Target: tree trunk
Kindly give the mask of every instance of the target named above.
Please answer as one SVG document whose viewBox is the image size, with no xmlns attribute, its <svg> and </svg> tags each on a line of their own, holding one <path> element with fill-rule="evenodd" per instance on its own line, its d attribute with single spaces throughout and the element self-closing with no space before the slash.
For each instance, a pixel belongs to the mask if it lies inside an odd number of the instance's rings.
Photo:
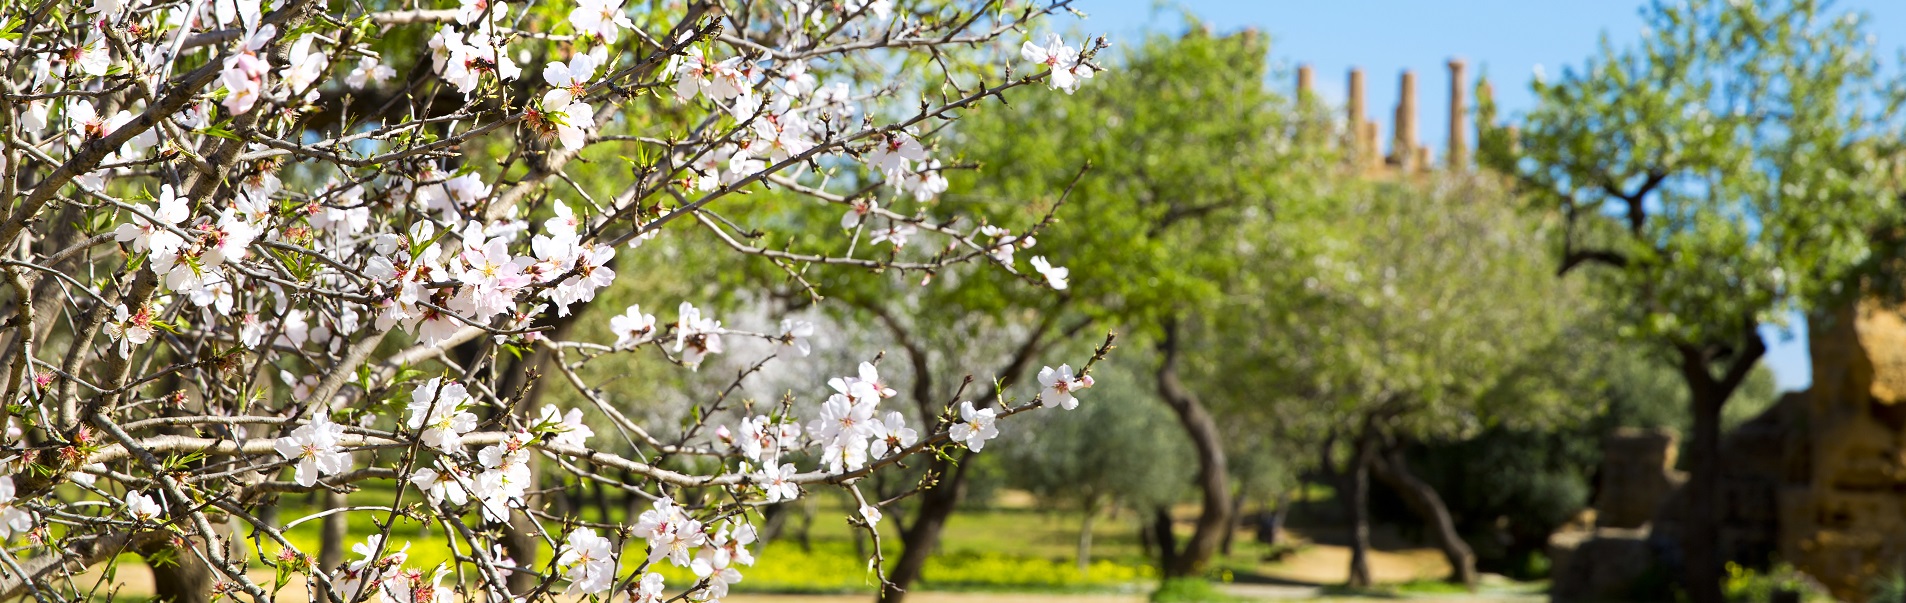
<svg viewBox="0 0 1906 603">
<path fill-rule="evenodd" d="M 957 454 L 957 468 L 938 458 L 928 463 L 928 469 L 941 477 L 938 484 L 920 493 L 914 517 L 901 533 L 902 552 L 887 573 L 888 583 L 883 585 L 876 600 L 882 603 L 898 603 L 904 600 L 908 588 L 921 577 L 927 559 L 937 547 L 942 529 L 964 494 L 968 453 Z M 935 397 L 931 379 L 932 368 L 928 352 L 894 316 L 878 306 L 863 306 L 862 309 L 874 314 L 890 331 L 906 351 L 913 374 L 912 394 L 923 425 L 934 425 L 942 403 Z M 1016 383 L 1042 348 L 1047 334 L 1055 325 L 1059 312 L 1049 312 L 1020 345 L 1006 366 L 996 373 L 996 379 L 1005 383 Z M 977 408 L 990 407 L 996 400 L 996 389 L 975 401 Z M 1060 335 L 1068 336 L 1084 328 L 1087 322 L 1082 322 Z M 806 549 L 806 529 L 801 538 Z"/>
<path fill-rule="evenodd" d="M 1152 522 L 1151 538 L 1157 545 L 1160 567 L 1171 567 L 1177 564 L 1177 546 L 1175 536 L 1173 532 L 1173 520 L 1170 514 L 1168 506 L 1160 505 L 1154 509 Z"/>
<path fill-rule="evenodd" d="M 1744 349 L 1737 353 L 1713 346 L 1703 348 L 1685 344 L 1675 345 L 1681 356 L 1680 369 L 1689 387 L 1694 432 L 1690 444 L 1690 473 L 1685 489 L 1687 506 L 1682 511 L 1685 584 L 1691 603 L 1722 603 L 1724 598 L 1721 588 L 1722 562 L 1719 535 L 1722 509 L 1718 505 L 1720 478 L 1721 415 L 1725 405 L 1766 350 L 1753 321 L 1747 321 L 1743 337 Z M 1726 370 L 1718 380 L 1712 375 L 1712 364 L 1726 360 Z"/>
<path fill-rule="evenodd" d="M 321 535 L 319 556 L 317 562 L 318 567 L 327 572 L 331 572 L 343 564 L 347 545 L 348 530 L 347 513 L 339 512 L 327 516 L 321 519 Z M 325 510 L 336 509 L 346 506 L 345 495 L 326 490 L 323 495 Z M 317 601 L 328 601 L 329 598 L 320 582 L 317 586 Z M 339 598 L 348 601 L 355 593 L 339 593 Z"/>
<path fill-rule="evenodd" d="M 1228 556 L 1232 554 L 1237 527 L 1234 521 L 1232 526 L 1225 530 L 1220 549 L 1222 554 Z M 1245 487 L 1241 485 L 1231 499 L 1230 507 L 1235 517 L 1243 516 L 1244 494 Z"/>
<path fill-rule="evenodd" d="M 791 514 L 789 504 L 774 504 L 761 507 L 763 518 L 762 525 L 758 532 L 757 541 L 761 547 L 765 548 L 771 542 L 779 538 L 787 523 L 787 519 Z"/>
<path fill-rule="evenodd" d="M 1281 532 L 1289 513 L 1290 507 L 1294 504 L 1291 498 L 1291 493 L 1287 490 L 1279 493 L 1275 507 L 1269 515 L 1260 521 L 1258 536 L 1259 541 L 1266 545 L 1276 545 L 1281 536 Z"/>
<path fill-rule="evenodd" d="M 1088 574 L 1091 560 L 1091 550 L 1093 534 L 1093 528 L 1098 512 L 1097 504 L 1088 504 L 1084 510 L 1077 547 L 1077 563 L 1080 574 L 1084 576 Z"/>
<path fill-rule="evenodd" d="M 1478 582 L 1475 553 L 1458 532 L 1448 508 L 1434 488 L 1410 472 L 1406 460 L 1400 455 L 1400 447 L 1393 447 L 1386 453 L 1372 455 L 1371 468 L 1379 479 L 1396 491 L 1425 522 L 1437 539 L 1439 545 L 1452 567 L 1448 581 L 1462 584 L 1473 590 Z"/>
<path fill-rule="evenodd" d="M 155 539 L 135 551 L 142 556 L 153 574 L 154 603 L 210 603 L 213 586 L 216 580 L 215 571 L 190 549 L 198 543 L 179 537 Z"/>
<path fill-rule="evenodd" d="M 527 422 L 533 422 L 538 413 L 542 396 L 547 390 L 547 380 L 540 378 L 540 373 L 555 356 L 546 349 L 539 347 L 511 367 L 498 393 L 505 396 L 522 394 L 515 410 Z M 521 510 L 513 509 L 508 514 L 508 528 L 501 539 L 505 552 L 516 565 L 526 567 L 536 564 L 540 540 L 534 520 Z M 539 585 L 540 577 L 532 572 L 515 571 L 506 577 L 508 589 L 512 594 L 522 595 L 534 591 Z M 545 335 L 555 340 L 564 340 L 580 313 L 573 313 L 567 316 L 557 317 L 547 323 L 553 328 Z M 531 454 L 526 462 L 533 490 L 541 486 L 541 456 Z M 541 495 L 532 493 L 525 501 L 526 506 L 546 504 Z M 559 490 L 561 500 L 566 503 L 569 499 L 566 490 Z M 565 517 L 571 508 L 564 503 Z"/>
<path fill-rule="evenodd" d="M 1693 431 L 1690 449 L 1691 470 L 1687 484 L 1687 507 L 1684 511 L 1684 548 L 1689 596 L 1694 603 L 1719 603 L 1721 599 L 1720 585 L 1719 524 L 1715 516 L 1718 485 L 1717 457 L 1719 453 L 1721 401 L 1711 392 L 1697 392 L 1692 399 L 1693 413 Z"/>
<path fill-rule="evenodd" d="M 950 466 L 947 461 L 935 457 L 928 469 L 942 476 L 941 483 L 920 493 L 915 518 L 902 535 L 903 550 L 894 565 L 887 573 L 889 584 L 883 585 L 878 600 L 883 603 L 897 603 L 904 600 L 908 588 L 921 577 L 925 564 L 940 536 L 941 531 L 966 489 L 965 473 L 969 453 L 957 453 L 957 466 Z"/>
<path fill-rule="evenodd" d="M 1370 532 L 1368 504 L 1369 468 L 1374 451 L 1374 444 L 1367 433 L 1358 439 L 1357 448 L 1353 456 L 1347 482 L 1349 492 L 1346 501 L 1352 524 L 1350 544 L 1351 553 L 1347 584 L 1349 588 L 1364 589 L 1373 586 L 1373 578 L 1369 566 Z"/>
<path fill-rule="evenodd" d="M 1175 413 L 1192 442 L 1199 464 L 1197 483 L 1202 497 L 1202 505 L 1194 533 L 1163 572 L 1166 577 L 1189 577 L 1198 575 L 1218 550 L 1223 538 L 1234 527 L 1225 455 L 1218 426 L 1193 392 L 1180 381 L 1176 369 L 1182 342 L 1177 324 L 1166 324 L 1164 337 L 1159 344 L 1161 360 L 1157 375 L 1157 391 Z"/>
</svg>

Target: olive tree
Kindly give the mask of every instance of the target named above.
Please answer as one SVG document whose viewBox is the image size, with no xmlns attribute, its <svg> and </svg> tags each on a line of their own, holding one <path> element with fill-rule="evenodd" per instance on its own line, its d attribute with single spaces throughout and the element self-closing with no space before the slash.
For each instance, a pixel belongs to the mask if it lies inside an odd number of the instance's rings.
<svg viewBox="0 0 1906 603">
<path fill-rule="evenodd" d="M 1070 96 L 1041 95 L 1015 99 L 1012 108 L 973 114 L 959 124 L 958 140 L 965 157 L 981 165 L 980 182 L 968 193 L 947 198 L 974 204 L 1028 198 L 1077 180 L 1074 189 L 1032 250 L 1067 264 L 1071 283 L 1053 304 L 1070 315 L 1120 330 L 1127 339 L 1153 347 L 1152 390 L 1177 419 L 1191 443 L 1201 508 L 1193 534 L 1183 543 L 1164 540 L 1165 577 L 1199 576 L 1233 527 L 1234 515 L 1222 427 L 1203 397 L 1210 383 L 1186 377 L 1187 357 L 1206 346 L 1201 326 L 1224 295 L 1238 294 L 1248 272 L 1276 267 L 1255 265 L 1237 252 L 1241 245 L 1280 245 L 1277 241 L 1252 240 L 1287 202 L 1302 203 L 1308 182 L 1329 163 L 1327 148 L 1304 142 L 1313 122 L 1300 119 L 1292 103 L 1268 90 L 1266 37 L 1253 31 L 1216 35 L 1194 20 L 1181 36 L 1152 35 L 1128 48 L 1094 85 Z M 1077 175 L 1082 160 L 1092 166 L 1082 178 Z"/>
<path fill-rule="evenodd" d="M 1688 592 L 1696 603 L 1716 603 L 1721 599 L 1716 466 L 1725 408 L 1766 350 L 1760 327 L 1859 289 L 1853 275 L 1872 260 L 1870 228 L 1891 222 L 1898 205 L 1886 179 L 1891 163 L 1876 140 L 1887 121 L 1861 15 L 1830 12 L 1814 0 L 1690 1 L 1654 3 L 1643 11 L 1646 31 L 1636 44 L 1621 49 L 1609 44 L 1578 67 L 1533 85 L 1540 103 L 1520 120 L 1520 141 L 1497 135 L 1485 154 L 1491 164 L 1514 177 L 1534 205 L 1567 221 L 1556 252 L 1560 274 L 1585 273 L 1633 335 L 1660 342 L 1686 385 L 1692 420 L 1691 467 L 1681 534 Z"/>
<path fill-rule="evenodd" d="M 1082 404 L 1076 412 L 1042 414 L 1026 432 L 1002 438 L 1003 457 L 1014 470 L 1006 475 L 1006 484 L 1026 490 L 1051 507 L 1078 509 L 1082 515 L 1076 560 L 1082 572 L 1090 565 L 1093 529 L 1097 519 L 1108 510 L 1122 508 L 1146 514 L 1175 502 L 1191 483 L 1181 469 L 1191 464 L 1190 449 L 1181 432 L 1167 427 L 1174 420 L 1170 412 L 1144 394 L 1142 370 L 1126 370 L 1128 353 L 1109 363 L 1088 404 Z"/>
<path fill-rule="evenodd" d="M 1373 476 L 1390 487 L 1422 517 L 1452 566 L 1451 581 L 1473 585 L 1477 578 L 1474 553 L 1460 535 L 1448 506 L 1432 485 L 1416 475 L 1402 453 L 1413 440 L 1458 439 L 1504 419 L 1534 421 L 1563 402 L 1559 397 L 1529 398 L 1508 406 L 1491 405 L 1489 395 L 1564 334 L 1573 314 L 1552 301 L 1578 298 L 1574 286 L 1551 280 L 1541 254 L 1554 221 L 1521 213 L 1512 196 L 1491 178 L 1453 172 L 1392 181 L 1337 183 L 1308 213 L 1283 216 L 1291 250 L 1260 250 L 1257 267 L 1284 266 L 1281 276 L 1260 267 L 1261 297 L 1235 296 L 1224 320 L 1211 327 L 1219 343 L 1207 349 L 1198 381 L 1219 384 L 1229 402 L 1221 407 L 1235 413 L 1276 417 L 1277 424 L 1313 427 L 1290 436 L 1309 440 L 1309 446 L 1333 448 L 1345 442 L 1351 454 L 1340 489 L 1353 521 L 1351 586 L 1370 586 L 1367 558 L 1369 481 Z"/>
</svg>

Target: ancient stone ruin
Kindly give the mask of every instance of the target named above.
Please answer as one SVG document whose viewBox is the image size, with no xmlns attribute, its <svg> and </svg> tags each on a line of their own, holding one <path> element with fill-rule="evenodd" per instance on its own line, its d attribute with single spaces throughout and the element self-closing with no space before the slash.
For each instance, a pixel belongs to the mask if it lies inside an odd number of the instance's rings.
<svg viewBox="0 0 1906 603">
<path fill-rule="evenodd" d="M 1901 434 L 1906 434 L 1906 324 L 1900 309 L 1863 305 L 1811 325 L 1814 381 L 1807 395 L 1806 423 L 1794 428 L 1805 433 L 1806 444 L 1790 451 L 1791 479 L 1779 493 L 1779 546 L 1780 555 L 1828 586 L 1838 598 L 1858 601 L 1873 579 L 1906 569 L 1906 446 Z"/>
<path fill-rule="evenodd" d="M 1901 309 L 1865 303 L 1808 321 L 1814 383 L 1808 391 L 1789 394 L 1763 414 L 1728 433 L 1723 443 L 1720 508 L 1723 557 L 1747 567 L 1765 568 L 1777 560 L 1787 562 L 1816 579 L 1841 600 L 1863 601 L 1875 580 L 1906 570 L 1906 320 Z M 1668 596 L 1667 586 L 1679 572 L 1679 523 L 1687 511 L 1677 492 L 1682 477 L 1673 470 L 1675 442 L 1672 433 L 1625 431 L 1608 436 L 1592 524 L 1568 527 L 1551 537 L 1556 601 L 1647 600 Z"/>
</svg>

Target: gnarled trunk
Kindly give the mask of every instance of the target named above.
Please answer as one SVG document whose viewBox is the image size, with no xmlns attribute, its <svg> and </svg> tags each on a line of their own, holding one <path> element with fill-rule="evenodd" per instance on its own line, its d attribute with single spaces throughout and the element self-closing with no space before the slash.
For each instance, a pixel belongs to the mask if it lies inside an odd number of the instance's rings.
<svg viewBox="0 0 1906 603">
<path fill-rule="evenodd" d="M 1346 480 L 1349 492 L 1345 499 L 1352 522 L 1350 545 L 1351 553 L 1346 586 L 1359 589 L 1372 587 L 1373 583 L 1368 557 L 1370 546 L 1370 521 L 1368 505 L 1369 475 L 1375 444 L 1368 425 L 1359 437 Z"/>
<path fill-rule="evenodd" d="M 1387 452 L 1372 455 L 1370 467 L 1378 478 L 1397 492 L 1417 515 L 1422 518 L 1436 538 L 1452 569 L 1448 580 L 1474 589 L 1478 580 L 1475 554 L 1458 532 L 1451 514 L 1440 496 L 1430 484 L 1421 480 L 1409 470 L 1407 462 L 1400 454 L 1400 447 L 1392 447 Z"/>
<path fill-rule="evenodd" d="M 968 452 L 956 454 L 957 467 L 939 458 L 930 461 L 927 469 L 940 477 L 939 483 L 919 494 L 913 520 L 902 529 L 902 550 L 886 573 L 888 582 L 881 587 L 876 599 L 882 603 L 898 603 L 904 600 L 908 588 L 921 577 L 926 561 L 938 544 L 942 529 L 964 495 Z M 912 394 L 923 425 L 933 425 L 943 402 L 935 397 L 931 378 L 932 366 L 926 349 L 913 339 L 911 332 L 891 314 L 876 306 L 862 306 L 886 326 L 907 353 L 914 379 Z M 997 379 L 1006 383 L 1016 383 L 1040 350 L 1059 313 L 1051 311 L 1020 345 L 1006 366 L 997 373 Z M 996 392 L 989 392 L 976 401 L 976 406 L 984 408 L 996 402 Z M 1081 322 L 1060 335 L 1068 336 L 1081 330 L 1089 323 Z M 806 532 L 804 528 L 801 540 L 806 549 Z"/>
<path fill-rule="evenodd" d="M 1219 549 L 1227 532 L 1231 531 L 1233 518 L 1225 455 L 1218 426 L 1193 392 L 1182 383 L 1177 374 L 1181 343 L 1177 324 L 1168 324 L 1159 346 L 1161 360 L 1157 375 L 1157 392 L 1172 409 L 1191 440 L 1199 463 L 1197 481 L 1202 500 L 1201 511 L 1193 534 L 1163 572 L 1166 577 L 1189 577 L 1198 575 Z M 1168 541 L 1160 544 L 1166 547 L 1174 546 Z"/>
<path fill-rule="evenodd" d="M 899 557 L 887 572 L 888 582 L 879 593 L 879 601 L 886 603 L 897 603 L 904 600 L 908 588 L 921 577 L 925 563 L 939 539 L 945 524 L 966 490 L 965 470 L 967 453 L 958 453 L 958 467 L 951 467 L 946 461 L 936 458 L 928 467 L 943 477 L 938 485 L 921 493 L 914 520 L 902 533 L 903 548 Z"/>
<path fill-rule="evenodd" d="M 1151 522 L 1151 534 L 1150 538 L 1157 546 L 1160 567 L 1171 567 L 1177 564 L 1177 553 L 1173 528 L 1173 520 L 1167 506 L 1161 505 L 1153 509 L 1153 518 Z"/>
<path fill-rule="evenodd" d="M 154 582 L 154 601 L 160 603 L 210 603 L 214 585 L 224 577 L 219 571 L 206 563 L 199 552 L 192 550 L 207 545 L 204 537 L 173 536 L 149 538 L 135 544 L 132 551 L 140 555 L 152 571 Z M 214 524 L 214 538 L 221 542 L 226 559 L 238 567 L 244 567 L 245 546 L 232 542 L 233 522 L 229 521 Z"/>
<path fill-rule="evenodd" d="M 1692 603 L 1722 603 L 1724 597 L 1721 588 L 1722 561 L 1719 549 L 1720 523 L 1718 499 L 1722 411 L 1725 405 L 1766 350 L 1753 321 L 1746 321 L 1743 336 L 1744 349 L 1735 354 L 1725 347 L 1716 346 L 1698 347 L 1686 344 L 1675 345 L 1681 357 L 1680 370 L 1689 387 L 1694 432 L 1690 445 L 1690 478 L 1685 486 L 1687 506 L 1682 511 L 1685 587 Z M 1722 360 L 1726 362 L 1725 372 L 1717 379 L 1712 372 L 1712 365 Z"/>
</svg>

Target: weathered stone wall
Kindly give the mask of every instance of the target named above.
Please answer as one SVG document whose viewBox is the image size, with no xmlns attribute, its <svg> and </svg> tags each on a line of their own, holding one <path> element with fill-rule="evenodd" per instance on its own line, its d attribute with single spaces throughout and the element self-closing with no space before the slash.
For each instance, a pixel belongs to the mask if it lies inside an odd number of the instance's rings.
<svg viewBox="0 0 1906 603">
<path fill-rule="evenodd" d="M 1639 528 L 1648 524 L 1659 512 L 1661 505 L 1685 480 L 1685 475 L 1675 470 L 1678 436 L 1672 429 L 1641 429 L 1623 428 L 1607 435 L 1602 442 L 1603 460 L 1599 469 L 1598 491 L 1594 502 L 1596 526 L 1617 528 Z"/>
<path fill-rule="evenodd" d="M 1664 543 L 1652 534 L 1652 523 L 1686 477 L 1674 468 L 1678 447 L 1678 435 L 1672 430 L 1621 429 L 1607 435 L 1602 442 L 1603 460 L 1598 469 L 1598 488 L 1592 512 L 1584 512 L 1581 519 L 1550 536 L 1549 554 L 1553 564 L 1551 594 L 1558 603 L 1609 601 L 1643 601 L 1666 600 L 1671 553 L 1664 551 Z"/>
<path fill-rule="evenodd" d="M 1722 558 L 1754 568 L 1785 560 L 1814 578 L 1841 600 L 1863 601 L 1874 581 L 1906 568 L 1906 317 L 1906 308 L 1862 303 L 1808 321 L 1813 383 L 1809 391 L 1789 394 L 1760 416 L 1728 433 L 1722 444 L 1720 508 L 1706 511 L 1721 516 Z M 1680 525 L 1688 512 L 1677 487 L 1647 520 L 1636 521 L 1663 480 L 1674 480 L 1672 454 L 1658 456 L 1660 442 L 1631 433 L 1612 435 L 1607 442 L 1601 495 L 1596 499 L 1596 526 L 1559 532 L 1551 541 L 1557 561 L 1553 592 L 1557 600 L 1592 600 L 1635 591 L 1644 574 L 1678 575 Z M 1646 559 L 1647 571 L 1636 565 Z"/>
<path fill-rule="evenodd" d="M 1838 598 L 1861 601 L 1872 581 L 1906 566 L 1906 502 L 1906 394 L 1906 320 L 1901 320 L 1901 309 L 1862 304 L 1810 322 L 1810 349 L 1813 359 L 1814 383 L 1808 394 L 1807 424 L 1801 427 L 1810 445 L 1792 447 L 1789 461 L 1807 468 L 1780 491 L 1779 536 L 1781 556 L 1826 585 Z"/>
</svg>

